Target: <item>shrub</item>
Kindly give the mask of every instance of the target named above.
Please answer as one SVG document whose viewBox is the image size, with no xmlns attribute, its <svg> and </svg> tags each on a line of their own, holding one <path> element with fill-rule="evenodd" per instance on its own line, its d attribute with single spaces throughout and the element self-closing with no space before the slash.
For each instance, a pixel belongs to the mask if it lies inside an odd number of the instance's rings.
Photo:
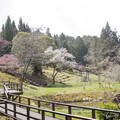
<svg viewBox="0 0 120 120">
<path fill-rule="evenodd" d="M 119 115 L 111 112 L 104 112 L 98 111 L 97 113 L 100 120 L 119 120 Z M 99 106 L 99 108 L 113 110 L 119 110 L 119 109 L 116 104 L 109 102 L 111 103 L 104 103 Z"/>
</svg>

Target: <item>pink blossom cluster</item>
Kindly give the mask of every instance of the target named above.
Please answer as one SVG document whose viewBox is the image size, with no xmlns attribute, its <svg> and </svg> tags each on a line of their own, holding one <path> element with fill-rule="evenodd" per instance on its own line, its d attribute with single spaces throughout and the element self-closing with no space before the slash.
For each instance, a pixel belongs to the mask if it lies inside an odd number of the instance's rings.
<svg viewBox="0 0 120 120">
<path fill-rule="evenodd" d="M 6 40 L 3 40 L 3 38 L 0 38 L 0 42 L 3 43 L 4 46 L 10 45 L 12 43 Z"/>
<path fill-rule="evenodd" d="M 21 66 L 17 63 L 19 62 L 17 58 L 16 58 L 11 54 L 5 54 L 4 56 L 0 57 L 0 69 L 5 70 L 5 69 L 8 70 L 8 69 L 13 70 L 20 67 Z"/>
</svg>

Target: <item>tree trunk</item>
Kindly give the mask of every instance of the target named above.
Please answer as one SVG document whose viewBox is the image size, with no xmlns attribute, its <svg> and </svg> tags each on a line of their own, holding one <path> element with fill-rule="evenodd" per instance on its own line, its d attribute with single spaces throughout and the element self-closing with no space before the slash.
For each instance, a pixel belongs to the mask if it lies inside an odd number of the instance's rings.
<svg viewBox="0 0 120 120">
<path fill-rule="evenodd" d="M 56 69 L 54 66 L 53 71 L 53 75 L 52 73 L 53 80 L 52 78 L 53 84 L 55 84 L 55 78 L 58 72 L 57 70 L 55 73 L 55 69 Z"/>
</svg>

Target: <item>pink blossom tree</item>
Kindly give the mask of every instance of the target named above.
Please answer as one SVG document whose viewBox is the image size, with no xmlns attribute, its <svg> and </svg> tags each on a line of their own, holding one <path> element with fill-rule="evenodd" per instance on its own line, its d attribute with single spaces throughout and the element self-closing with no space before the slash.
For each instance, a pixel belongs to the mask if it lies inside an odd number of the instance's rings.
<svg viewBox="0 0 120 120">
<path fill-rule="evenodd" d="M 4 56 L 0 57 L 0 69 L 3 71 L 7 71 L 5 72 L 12 71 L 13 71 L 20 67 L 21 66 L 17 63 L 19 62 L 17 58 L 16 58 L 11 54 L 5 54 Z"/>
<path fill-rule="evenodd" d="M 3 38 L 0 37 L 0 56 L 1 56 L 6 53 L 9 53 L 11 48 L 11 42 L 8 41 L 3 39 Z"/>
</svg>

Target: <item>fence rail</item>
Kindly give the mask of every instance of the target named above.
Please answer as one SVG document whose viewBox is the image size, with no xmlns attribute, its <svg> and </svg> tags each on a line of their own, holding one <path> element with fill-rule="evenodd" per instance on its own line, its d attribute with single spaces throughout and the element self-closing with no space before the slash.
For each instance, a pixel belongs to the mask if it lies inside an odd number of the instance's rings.
<svg viewBox="0 0 120 120">
<path fill-rule="evenodd" d="M 6 86 L 7 87 L 11 89 L 13 89 L 19 91 L 23 91 L 22 87 L 22 83 L 13 82 L 9 81 L 0 81 L 1 84 L 2 82 L 2 85 L 0 85 L 2 88 L 4 83 Z"/>
<path fill-rule="evenodd" d="M 96 119 L 84 117 L 75 115 L 67 114 L 61 112 L 51 111 L 53 110 L 48 110 L 40 108 L 33 106 L 27 105 L 20 103 L 15 102 L 3 99 L 0 99 L 1 100 L 5 102 L 5 106 L 0 106 L 0 107 L 4 109 L 4 113 L 2 110 L 2 113 L 13 118 L 17 120 L 21 120 L 15 116 L 18 114 L 22 115 L 28 118 L 27 119 L 27 120 L 31 120 L 29 119 L 32 118 L 36 120 L 45 120 L 45 113 L 48 112 L 49 113 L 61 115 L 65 117 L 65 120 L 71 120 L 73 118 L 81 119 L 86 120 L 96 120 Z M 39 119 L 34 116 L 31 116 L 30 113 L 30 109 L 32 109 L 36 110 L 41 111 L 41 118 L 39 118 Z M 25 110 L 26 108 L 26 112 L 27 114 L 24 113 L 24 114 L 19 111 L 20 112 L 16 111 L 17 108 L 15 107 L 19 106 L 24 107 Z M 9 104 L 12 104 L 13 106 L 13 110 L 12 110 L 9 108 L 8 107 Z M 10 111 L 14 113 L 13 116 L 9 115 L 8 112 L 9 111 Z"/>
<path fill-rule="evenodd" d="M 96 111 L 108 112 L 117 113 L 120 117 L 120 111 L 116 111 L 112 110 L 102 109 L 90 107 L 80 106 L 67 104 L 58 102 L 49 101 L 37 99 L 25 97 L 17 95 L 11 94 L 9 94 L 11 98 L 12 102 L 14 99 L 14 97 L 18 97 L 18 102 L 21 103 L 22 103 L 21 98 L 27 99 L 27 105 L 31 105 L 31 100 L 37 102 L 37 107 L 40 108 L 41 102 L 44 102 L 52 104 L 52 111 L 54 111 L 55 111 L 56 105 L 58 105 L 67 106 L 68 108 L 68 114 L 72 114 L 72 108 L 79 108 L 91 110 L 92 116 L 91 117 L 95 119 L 96 117 Z M 55 118 L 55 113 L 53 112 L 52 113 L 53 118 Z M 38 113 L 40 113 L 40 109 L 38 109 Z"/>
</svg>

